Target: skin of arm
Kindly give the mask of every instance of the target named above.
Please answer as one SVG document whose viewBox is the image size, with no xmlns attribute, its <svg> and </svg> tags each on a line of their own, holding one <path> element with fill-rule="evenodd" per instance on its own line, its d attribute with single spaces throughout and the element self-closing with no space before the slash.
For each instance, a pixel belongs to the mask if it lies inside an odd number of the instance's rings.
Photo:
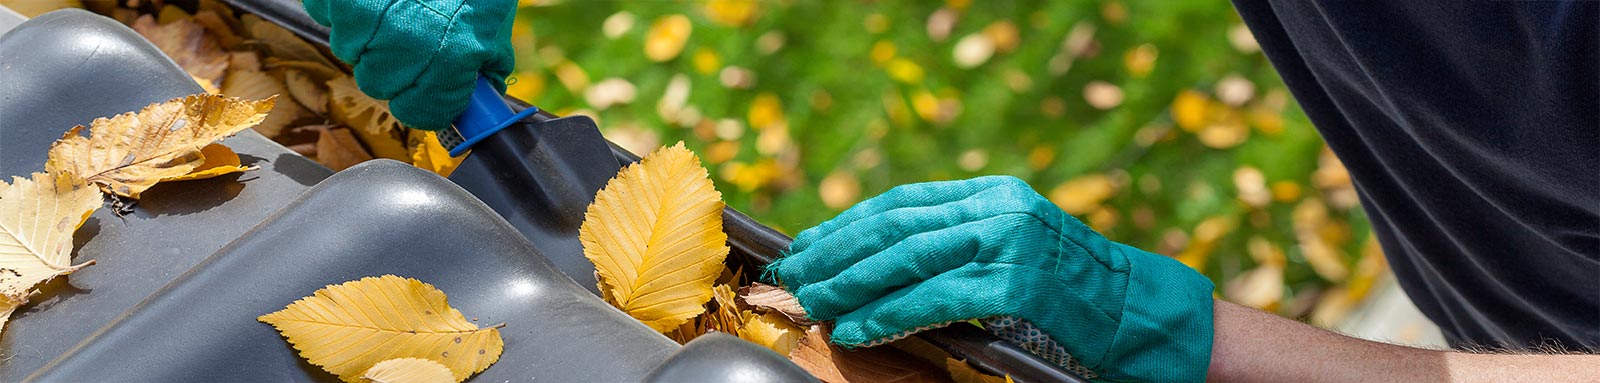
<svg viewBox="0 0 1600 383">
<path fill-rule="evenodd" d="M 1562 354 L 1485 354 L 1413 348 L 1353 338 L 1224 301 L 1214 301 L 1214 341 L 1208 381 L 1221 382 L 1600 382 L 1600 355 Z"/>
</svg>

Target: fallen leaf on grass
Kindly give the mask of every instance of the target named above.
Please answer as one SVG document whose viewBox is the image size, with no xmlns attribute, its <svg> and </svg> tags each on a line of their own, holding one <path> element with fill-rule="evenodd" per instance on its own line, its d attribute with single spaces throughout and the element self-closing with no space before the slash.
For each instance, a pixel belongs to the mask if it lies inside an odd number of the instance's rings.
<svg viewBox="0 0 1600 383">
<path fill-rule="evenodd" d="M 14 309 L 25 303 L 33 292 L 32 287 L 55 277 L 68 274 L 92 263 L 71 265 L 73 232 L 103 203 L 100 193 L 93 188 L 82 186 L 82 182 L 69 174 L 33 173 L 30 178 L 13 177 L 10 185 L 0 181 L 0 233 L 4 234 L 0 239 L 0 327 L 4 324 Z"/>
<path fill-rule="evenodd" d="M 712 299 L 712 284 L 724 268 L 723 262 L 729 251 L 722 225 L 723 203 L 698 158 L 680 143 L 674 146 L 661 148 L 646 156 L 638 163 L 627 166 L 601 190 L 586 211 L 579 233 L 585 256 L 594 263 L 604 299 L 658 332 L 668 332 L 704 312 L 704 303 Z"/>
<path fill-rule="evenodd" d="M 166 178 L 161 181 L 179 181 L 205 179 L 233 173 L 243 172 L 254 168 L 247 166 L 242 166 L 239 155 L 226 146 L 219 143 L 214 143 L 204 147 L 200 151 L 205 160 L 191 172 L 180 176 Z"/>
<path fill-rule="evenodd" d="M 449 383 L 456 382 L 449 368 L 433 360 L 414 358 L 399 358 L 384 361 L 376 364 L 362 375 L 362 380 L 366 382 L 379 383 Z"/>
<path fill-rule="evenodd" d="M 674 14 L 661 17 L 655 20 L 647 32 L 644 46 L 646 57 L 655 62 L 665 62 L 678 56 L 684 47 L 692 30 L 692 24 L 688 17 L 678 14 Z"/>
<path fill-rule="evenodd" d="M 1077 177 L 1060 184 L 1049 193 L 1049 199 L 1060 207 L 1065 212 L 1075 215 L 1081 215 L 1090 213 L 1101 206 L 1104 201 L 1115 195 L 1117 188 L 1117 184 L 1111 177 L 1100 174 L 1090 174 Z"/>
<path fill-rule="evenodd" d="M 479 328 L 448 304 L 446 294 L 432 286 L 415 279 L 384 275 L 328 286 L 287 306 L 284 310 L 260 316 L 258 320 L 276 327 L 310 363 L 320 366 L 348 382 L 361 382 L 363 374 L 382 361 L 397 358 L 419 358 L 432 360 L 448 366 L 454 381 L 460 381 L 487 368 L 499 359 L 504 344 L 497 327 Z"/>
<path fill-rule="evenodd" d="M 109 118 L 98 118 L 91 122 L 90 137 L 80 135 L 85 126 L 77 125 L 52 145 L 45 168 L 51 173 L 67 172 L 83 175 L 83 180 L 97 185 L 106 193 L 137 199 L 140 193 L 162 180 L 189 174 L 206 162 L 201 148 L 261 122 L 273 107 L 276 97 L 258 101 L 249 101 L 216 95 L 192 95 L 148 106 L 137 112 L 126 113 Z"/>
<path fill-rule="evenodd" d="M 950 378 L 939 367 L 920 358 L 891 347 L 878 347 L 847 349 L 829 344 L 827 333 L 821 326 L 811 326 L 797 347 L 790 355 L 791 361 L 824 382 L 832 383 L 851 382 L 949 382 Z"/>
<path fill-rule="evenodd" d="M 349 129 L 322 126 L 316 127 L 320 132 L 316 145 L 317 161 L 336 171 L 343 170 L 369 160 L 374 159 L 359 143 Z"/>
</svg>

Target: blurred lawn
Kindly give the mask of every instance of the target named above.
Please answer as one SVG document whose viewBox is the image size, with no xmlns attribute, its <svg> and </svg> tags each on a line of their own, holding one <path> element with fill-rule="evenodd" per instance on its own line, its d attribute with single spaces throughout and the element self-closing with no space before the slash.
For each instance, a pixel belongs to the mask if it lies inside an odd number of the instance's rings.
<svg viewBox="0 0 1600 383">
<path fill-rule="evenodd" d="M 571 1 L 523 6 L 514 38 L 520 60 L 509 93 L 559 113 L 595 115 L 608 137 L 638 153 L 682 139 L 702 157 L 729 204 L 791 235 L 831 217 L 856 202 L 899 184 L 997 174 L 1015 175 L 1114 240 L 1176 257 L 1216 280 L 1220 297 L 1322 324 L 1334 323 L 1362 298 L 1385 267 L 1342 167 L 1333 159 L 1226 1 L 779 1 Z"/>
</svg>

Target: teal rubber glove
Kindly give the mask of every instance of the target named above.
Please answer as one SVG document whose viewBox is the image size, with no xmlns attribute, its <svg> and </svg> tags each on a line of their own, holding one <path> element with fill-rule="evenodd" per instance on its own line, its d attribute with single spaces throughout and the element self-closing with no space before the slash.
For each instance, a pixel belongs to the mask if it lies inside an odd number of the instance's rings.
<svg viewBox="0 0 1600 383">
<path fill-rule="evenodd" d="M 1178 261 L 1108 240 L 1063 211 L 1015 177 L 993 176 L 965 180 L 904 185 L 858 204 L 831 220 L 798 234 L 785 257 L 767 267 L 768 278 L 793 293 L 813 320 L 833 321 L 832 342 L 847 346 L 874 346 L 958 321 L 980 320 L 988 330 L 1040 356 L 1098 381 L 1203 382 L 1211 358 L 1213 283 Z"/>
<path fill-rule="evenodd" d="M 517 0 L 305 0 L 303 4 L 314 21 L 331 28 L 330 43 L 333 54 L 354 67 L 355 80 L 363 92 L 376 99 L 390 100 L 391 113 L 406 126 L 427 130 L 445 129 L 464 111 L 480 71 L 504 92 L 504 78 L 514 69 L 514 54 L 509 40 L 517 4 Z"/>
</svg>

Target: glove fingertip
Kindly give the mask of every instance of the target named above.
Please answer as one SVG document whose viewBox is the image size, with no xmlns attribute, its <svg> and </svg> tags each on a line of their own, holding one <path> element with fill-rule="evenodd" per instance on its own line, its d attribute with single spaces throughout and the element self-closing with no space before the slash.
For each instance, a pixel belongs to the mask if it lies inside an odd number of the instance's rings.
<svg viewBox="0 0 1600 383">
<path fill-rule="evenodd" d="M 330 11 L 329 6 L 332 2 L 329 0 L 303 0 L 303 7 L 309 16 L 317 23 L 323 26 L 331 27 L 332 25 L 329 15 Z"/>
<path fill-rule="evenodd" d="M 436 62 L 436 66 L 424 71 L 411 87 L 400 91 L 391 101 L 391 111 L 396 118 L 410 127 L 425 130 L 438 130 L 450 127 L 452 122 L 467 108 L 478 74 L 475 67 L 460 65 L 440 65 Z"/>
<path fill-rule="evenodd" d="M 459 115 L 465 106 L 463 101 L 462 108 L 453 110 L 435 103 L 439 100 L 418 100 L 410 93 L 404 93 L 392 99 L 390 103 L 392 115 L 407 127 L 420 130 L 437 131 L 450 127 L 455 117 Z"/>
<path fill-rule="evenodd" d="M 849 349 L 875 346 L 885 342 L 897 334 L 883 331 L 884 326 L 874 324 L 867 320 L 848 318 L 841 318 L 834 322 L 830 337 L 830 343 Z M 910 334 L 902 334 L 899 339 Z"/>
</svg>

